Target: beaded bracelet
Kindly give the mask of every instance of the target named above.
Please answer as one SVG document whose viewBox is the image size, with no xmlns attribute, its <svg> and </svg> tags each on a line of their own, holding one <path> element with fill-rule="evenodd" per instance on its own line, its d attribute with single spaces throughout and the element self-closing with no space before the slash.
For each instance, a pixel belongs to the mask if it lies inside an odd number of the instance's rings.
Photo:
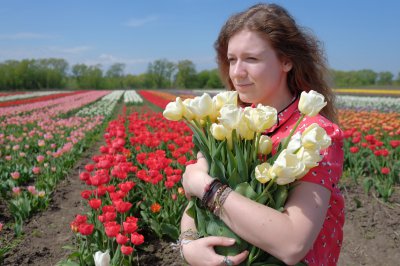
<svg viewBox="0 0 400 266">
<path fill-rule="evenodd" d="M 216 195 L 215 200 L 215 206 L 213 210 L 214 215 L 218 216 L 219 218 L 222 212 L 222 207 L 229 194 L 233 191 L 230 187 L 226 186 L 223 190 L 223 191 Z"/>
<path fill-rule="evenodd" d="M 184 257 L 183 252 L 183 245 L 185 245 L 191 242 L 200 238 L 200 235 L 192 229 L 188 229 L 188 230 L 182 232 L 179 237 L 177 244 L 179 245 L 179 249 L 181 258 L 187 263 L 187 262 Z"/>
<path fill-rule="evenodd" d="M 219 195 L 224 191 L 227 186 L 228 185 L 223 185 L 218 188 L 218 189 L 212 197 L 213 200 L 210 200 L 208 206 L 207 204 L 208 209 L 212 212 L 214 211 L 216 204 L 216 200 L 214 200 L 220 196 L 217 195 Z"/>
<path fill-rule="evenodd" d="M 219 188 L 223 185 L 219 180 L 215 179 L 207 186 L 207 187 L 205 192 L 201 200 L 201 203 L 203 207 L 207 207 L 207 204 L 214 195 Z"/>
</svg>

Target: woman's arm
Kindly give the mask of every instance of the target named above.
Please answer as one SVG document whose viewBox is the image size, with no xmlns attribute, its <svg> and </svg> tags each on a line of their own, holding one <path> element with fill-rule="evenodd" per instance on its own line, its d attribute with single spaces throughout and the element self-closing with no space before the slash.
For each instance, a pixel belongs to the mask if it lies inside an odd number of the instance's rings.
<svg viewBox="0 0 400 266">
<path fill-rule="evenodd" d="M 261 204 L 259 204 L 235 192 L 230 193 L 223 206 L 221 218 L 235 233 L 248 242 L 266 251 L 289 265 L 297 263 L 305 256 L 312 246 L 322 227 L 328 207 L 331 192 L 326 188 L 320 185 L 314 183 L 298 181 L 297 185 L 290 193 L 285 209 L 282 213 Z"/>
</svg>

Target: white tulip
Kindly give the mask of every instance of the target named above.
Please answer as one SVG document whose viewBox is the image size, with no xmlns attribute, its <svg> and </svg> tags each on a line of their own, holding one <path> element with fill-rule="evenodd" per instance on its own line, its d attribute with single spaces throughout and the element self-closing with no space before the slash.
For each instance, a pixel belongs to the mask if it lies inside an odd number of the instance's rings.
<svg viewBox="0 0 400 266">
<path fill-rule="evenodd" d="M 272 175 L 278 176 L 276 181 L 278 185 L 282 185 L 290 183 L 296 180 L 297 176 L 302 176 L 307 170 L 304 163 L 298 159 L 295 154 L 288 153 L 286 149 L 281 152 L 276 160 L 270 170 Z"/>
<path fill-rule="evenodd" d="M 195 116 L 196 120 L 204 119 L 208 116 L 213 113 L 213 104 L 212 99 L 209 94 L 205 93 L 203 95 L 199 97 L 195 97 L 189 104 L 187 107 Z"/>
<path fill-rule="evenodd" d="M 319 165 L 317 164 L 322 160 L 323 156 L 321 155 L 320 154 L 318 150 L 312 150 L 306 149 L 303 147 L 301 147 L 299 151 L 296 154 L 298 159 L 302 161 L 307 169 L 310 169 Z"/>
<path fill-rule="evenodd" d="M 242 112 L 241 108 L 238 107 L 232 104 L 230 104 L 223 106 L 220 110 L 220 117 L 218 117 L 219 122 L 225 126 L 227 128 L 231 130 L 236 129 L 237 129 L 241 119 Z"/>
<path fill-rule="evenodd" d="M 169 120 L 173 121 L 177 121 L 181 120 L 183 116 L 183 112 L 184 108 L 182 101 L 180 97 L 177 97 L 175 102 L 172 102 L 168 103 L 164 111 L 163 112 L 163 116 Z"/>
<path fill-rule="evenodd" d="M 238 95 L 237 91 L 227 91 L 219 93 L 212 98 L 213 102 L 217 112 L 218 111 L 225 105 L 230 104 L 237 106 L 237 95 Z"/>
<path fill-rule="evenodd" d="M 106 250 L 106 252 L 97 251 L 93 256 L 94 258 L 95 266 L 109 266 L 110 264 L 110 259 L 109 250 Z"/>
<path fill-rule="evenodd" d="M 304 91 L 301 93 L 300 100 L 298 105 L 298 109 L 299 109 L 301 113 L 311 117 L 317 115 L 324 106 L 328 103 L 324 101 L 325 99 L 323 95 L 315 91 L 311 90 L 308 93 Z"/>
<path fill-rule="evenodd" d="M 272 179 L 272 178 L 269 172 L 271 166 L 269 163 L 265 162 L 261 164 L 256 166 L 255 171 L 255 176 L 257 180 L 261 183 L 266 183 Z"/>
<path fill-rule="evenodd" d="M 288 150 L 286 151 L 290 153 L 294 153 L 302 146 L 301 139 L 301 134 L 302 133 L 298 132 L 292 136 L 290 140 L 286 149 Z"/>
<path fill-rule="evenodd" d="M 315 150 L 319 150 L 327 148 L 331 143 L 331 138 L 327 135 L 325 130 L 316 123 L 314 123 L 307 127 L 302 134 L 302 146 L 303 146 L 307 149 Z"/>
</svg>

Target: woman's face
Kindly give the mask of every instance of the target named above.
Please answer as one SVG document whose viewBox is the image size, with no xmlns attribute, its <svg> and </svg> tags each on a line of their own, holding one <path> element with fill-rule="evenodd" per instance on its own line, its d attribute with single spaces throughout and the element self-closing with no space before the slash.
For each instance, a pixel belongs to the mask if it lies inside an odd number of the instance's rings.
<svg viewBox="0 0 400 266">
<path fill-rule="evenodd" d="M 228 44 L 228 52 L 227 56 L 230 65 L 229 70 L 229 75 L 240 98 L 243 102 L 256 104 L 260 103 L 272 106 L 278 109 L 282 104 L 287 102 L 287 98 L 291 99 L 291 95 L 287 85 L 287 73 L 293 65 L 289 62 L 282 62 L 277 56 L 275 51 L 267 41 L 256 33 L 248 30 L 243 30 L 231 37 Z"/>
</svg>

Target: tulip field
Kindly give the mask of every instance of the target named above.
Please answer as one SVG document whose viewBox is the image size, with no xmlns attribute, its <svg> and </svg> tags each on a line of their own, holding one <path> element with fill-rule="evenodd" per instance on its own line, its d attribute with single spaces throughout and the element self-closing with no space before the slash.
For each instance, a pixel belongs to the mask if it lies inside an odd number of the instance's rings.
<svg viewBox="0 0 400 266">
<path fill-rule="evenodd" d="M 48 212 L 52 205 L 52 199 L 57 196 L 57 187 L 82 160 L 85 153 L 87 161 L 72 178 L 80 183 L 78 206 L 71 206 L 73 214 L 69 221 L 58 226 L 68 231 L 69 237 L 63 244 L 63 257 L 57 257 L 57 265 L 96 265 L 110 258 L 110 265 L 157 265 L 155 261 L 145 256 L 149 246 L 150 239 L 162 239 L 172 244 L 178 239 L 180 218 L 187 203 L 180 181 L 186 165 L 194 162 L 194 156 L 191 130 L 182 122 L 172 122 L 163 118 L 162 111 L 166 105 L 178 96 L 184 99 L 200 95 L 205 92 L 201 90 L 115 90 L 108 91 L 1 92 L 0 98 L 0 265 L 21 265 L 21 259 L 12 256 L 31 235 L 25 228 L 39 216 Z M 345 139 L 345 160 L 342 189 L 345 195 L 348 186 L 360 188 L 366 197 L 400 213 L 400 101 L 395 97 L 373 97 L 340 95 L 337 99 L 340 123 Z M 395 234 L 395 249 L 400 241 L 399 230 Z M 96 147 L 95 153 L 86 154 L 92 147 Z M 182 263 L 179 256 L 174 258 L 176 263 Z M 207 91 L 212 97 L 218 91 Z M 350 199 L 358 204 L 358 199 Z"/>
</svg>

